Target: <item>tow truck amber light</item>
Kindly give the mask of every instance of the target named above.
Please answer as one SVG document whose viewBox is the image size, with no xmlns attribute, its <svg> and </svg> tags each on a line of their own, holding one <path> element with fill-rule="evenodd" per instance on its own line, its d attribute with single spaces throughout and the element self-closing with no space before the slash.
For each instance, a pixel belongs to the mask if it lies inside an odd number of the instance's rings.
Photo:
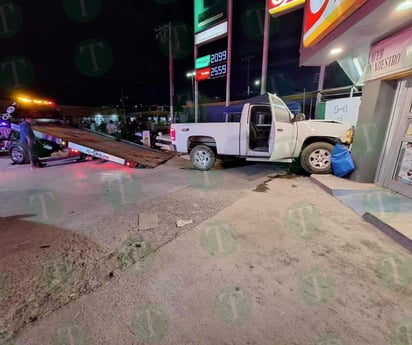
<svg viewBox="0 0 412 345">
<path fill-rule="evenodd" d="M 172 141 L 176 140 L 176 132 L 175 128 L 171 128 L 170 131 L 170 138 Z"/>
<path fill-rule="evenodd" d="M 48 100 L 34 99 L 26 97 L 17 97 L 17 100 L 22 103 L 32 103 L 38 105 L 47 105 L 51 106 L 54 105 L 54 102 Z"/>
</svg>

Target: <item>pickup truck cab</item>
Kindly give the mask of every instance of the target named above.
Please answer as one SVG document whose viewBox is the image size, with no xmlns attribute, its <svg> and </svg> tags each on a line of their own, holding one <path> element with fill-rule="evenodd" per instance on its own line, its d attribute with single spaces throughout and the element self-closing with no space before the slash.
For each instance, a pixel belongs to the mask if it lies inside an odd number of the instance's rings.
<svg viewBox="0 0 412 345">
<path fill-rule="evenodd" d="M 170 137 L 175 151 L 183 153 L 190 153 L 190 159 L 193 166 L 199 170 L 208 170 L 212 168 L 217 156 L 223 156 L 227 155 L 245 158 L 250 161 L 285 162 L 299 161 L 303 169 L 309 173 L 322 174 L 331 173 L 332 169 L 331 162 L 332 151 L 336 143 L 351 144 L 354 133 L 353 126 L 339 122 L 320 120 L 304 120 L 304 114 L 293 115 L 284 102 L 277 95 L 269 94 L 269 103 L 246 103 L 238 114 L 227 114 L 227 122 L 215 123 L 176 123 L 171 125 Z"/>
</svg>

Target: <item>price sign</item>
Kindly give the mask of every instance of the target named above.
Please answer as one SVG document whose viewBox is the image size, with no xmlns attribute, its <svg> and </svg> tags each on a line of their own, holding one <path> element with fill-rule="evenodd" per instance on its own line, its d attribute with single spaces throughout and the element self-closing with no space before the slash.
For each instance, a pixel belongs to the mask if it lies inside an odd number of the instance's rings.
<svg viewBox="0 0 412 345">
<path fill-rule="evenodd" d="M 226 75 L 227 73 L 227 65 L 226 63 L 210 67 L 210 76 L 211 80 L 213 78 L 222 77 Z"/>
<path fill-rule="evenodd" d="M 226 75 L 227 73 L 227 50 L 222 50 L 215 53 L 200 57 L 196 59 L 196 80 L 204 80 L 227 76 Z"/>
</svg>

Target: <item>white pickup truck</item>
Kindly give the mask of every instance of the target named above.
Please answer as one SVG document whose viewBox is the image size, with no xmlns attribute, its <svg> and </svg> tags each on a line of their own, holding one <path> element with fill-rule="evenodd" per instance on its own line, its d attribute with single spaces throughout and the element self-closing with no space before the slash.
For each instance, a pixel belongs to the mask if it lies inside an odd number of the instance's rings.
<svg viewBox="0 0 412 345">
<path fill-rule="evenodd" d="M 275 95 L 269 94 L 269 103 L 247 103 L 242 106 L 241 113 L 227 114 L 227 122 L 215 123 L 176 123 L 171 125 L 170 137 L 175 151 L 183 153 L 190 153 L 191 164 L 198 170 L 208 170 L 212 168 L 217 157 L 226 155 L 241 157 L 251 161 L 286 162 L 299 161 L 303 169 L 309 173 L 324 174 L 332 172 L 331 159 L 332 151 L 336 143 L 351 144 L 355 129 L 350 125 L 334 121 L 316 120 L 304 120 L 304 114 L 293 115 L 283 101 Z"/>
</svg>

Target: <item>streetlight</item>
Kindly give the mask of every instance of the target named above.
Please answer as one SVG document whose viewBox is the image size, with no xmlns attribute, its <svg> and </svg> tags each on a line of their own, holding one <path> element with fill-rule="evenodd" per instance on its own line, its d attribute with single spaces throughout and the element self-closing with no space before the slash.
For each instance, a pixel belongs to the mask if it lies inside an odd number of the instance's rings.
<svg viewBox="0 0 412 345">
<path fill-rule="evenodd" d="M 187 78 L 191 78 L 192 88 L 192 97 L 193 105 L 195 100 L 194 97 L 195 96 L 194 93 L 195 93 L 194 86 L 194 78 L 196 74 L 196 72 L 194 71 L 190 71 L 192 72 L 187 72 L 186 75 Z"/>
<path fill-rule="evenodd" d="M 257 90 L 258 88 L 261 83 L 262 82 L 258 79 L 257 78 L 254 82 L 254 84 L 256 88 Z"/>
</svg>

